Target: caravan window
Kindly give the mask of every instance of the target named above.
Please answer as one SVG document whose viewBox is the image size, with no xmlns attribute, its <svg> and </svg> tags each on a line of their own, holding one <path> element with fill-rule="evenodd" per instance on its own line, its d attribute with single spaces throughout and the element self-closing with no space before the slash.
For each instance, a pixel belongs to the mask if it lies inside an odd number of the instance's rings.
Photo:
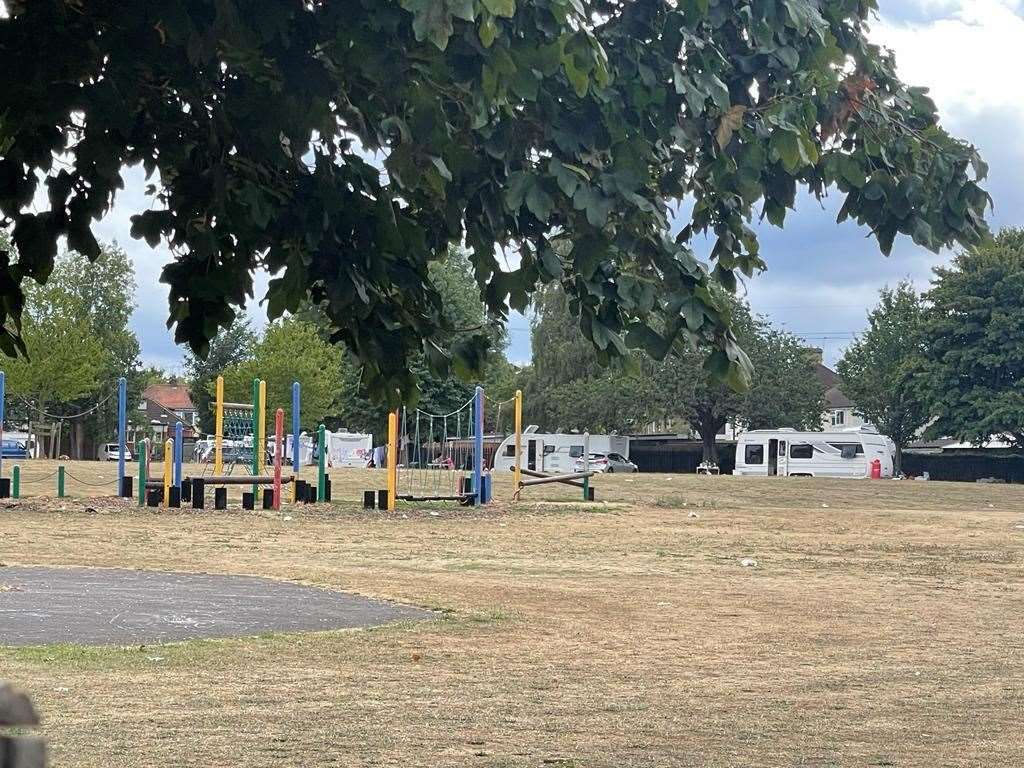
<svg viewBox="0 0 1024 768">
<path fill-rule="evenodd" d="M 570 458 L 579 458 L 583 456 L 583 445 L 575 445 L 570 447 L 569 452 Z"/>
<path fill-rule="evenodd" d="M 848 453 L 851 449 L 855 450 L 855 455 L 860 456 L 864 454 L 864 449 L 862 444 L 858 443 L 847 443 L 833 442 L 828 444 L 844 453 Z"/>
<path fill-rule="evenodd" d="M 504 453 L 504 457 L 515 457 L 515 443 L 511 443 L 506 446 Z"/>
<path fill-rule="evenodd" d="M 789 455 L 789 459 L 811 459 L 813 455 L 813 447 L 809 444 L 797 444 L 795 443 L 790 446 Z"/>
<path fill-rule="evenodd" d="M 548 455 L 554 453 L 557 447 L 553 445 L 545 445 L 543 449 L 543 454 Z"/>
<path fill-rule="evenodd" d="M 745 446 L 744 461 L 746 465 L 762 465 L 764 462 L 764 448 L 763 444 L 749 444 Z"/>
</svg>

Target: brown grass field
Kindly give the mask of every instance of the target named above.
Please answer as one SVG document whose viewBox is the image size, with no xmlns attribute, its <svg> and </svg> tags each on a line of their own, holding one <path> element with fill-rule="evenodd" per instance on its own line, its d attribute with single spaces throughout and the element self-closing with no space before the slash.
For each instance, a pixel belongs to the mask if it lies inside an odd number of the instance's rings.
<svg viewBox="0 0 1024 768">
<path fill-rule="evenodd" d="M 193 642 L 146 648 L 0 648 L 0 676 L 30 691 L 41 708 L 55 766 L 542 766 L 1010 766 L 1024 764 L 1024 496 L 1020 487 L 923 483 L 639 475 L 599 478 L 597 504 L 580 504 L 572 489 L 532 488 L 524 501 L 512 506 L 510 477 L 498 477 L 497 503 L 483 510 L 405 505 L 395 514 L 360 510 L 360 491 L 383 484 L 381 471 L 334 471 L 334 505 L 255 513 L 141 509 L 120 500 L 28 498 L 0 503 L 0 563 L 55 564 L 248 574 L 292 580 L 440 609 L 444 618 L 378 629 Z M 94 483 L 113 477 L 114 464 L 70 463 L 70 475 Z M 53 493 L 53 480 L 30 482 L 50 470 L 44 461 L 27 466 L 23 494 Z M 69 493 L 85 497 L 98 490 L 68 479 Z"/>
</svg>

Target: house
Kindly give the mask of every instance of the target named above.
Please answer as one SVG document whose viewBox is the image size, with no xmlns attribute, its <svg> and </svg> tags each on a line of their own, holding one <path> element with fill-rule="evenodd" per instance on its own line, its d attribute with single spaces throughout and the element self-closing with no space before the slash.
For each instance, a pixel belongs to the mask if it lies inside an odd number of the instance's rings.
<svg viewBox="0 0 1024 768">
<path fill-rule="evenodd" d="M 826 407 L 822 419 L 822 430 L 828 430 L 850 428 L 858 428 L 868 423 L 856 413 L 854 404 L 841 390 L 838 374 L 823 364 L 823 350 L 819 348 L 809 348 L 808 352 L 815 366 L 817 376 L 825 390 L 824 394 Z"/>
<path fill-rule="evenodd" d="M 183 439 L 194 439 L 198 434 L 198 411 L 193 403 L 187 386 L 179 384 L 167 384 L 161 383 L 148 386 L 144 391 L 138 407 L 138 417 L 131 420 L 150 434 L 157 441 L 162 441 L 172 436 L 175 424 L 180 421 L 184 426 Z"/>
</svg>

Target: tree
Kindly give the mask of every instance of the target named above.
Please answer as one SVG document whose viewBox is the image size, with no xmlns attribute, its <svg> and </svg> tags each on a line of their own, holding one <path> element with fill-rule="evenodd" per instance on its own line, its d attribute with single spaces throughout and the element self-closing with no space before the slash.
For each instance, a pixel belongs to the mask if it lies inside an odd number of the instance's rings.
<svg viewBox="0 0 1024 768">
<path fill-rule="evenodd" d="M 777 329 L 762 317 L 754 317 L 755 337 L 747 341 L 755 372 L 752 385 L 745 394 L 736 420 L 742 428 L 749 430 L 785 427 L 811 431 L 820 429 L 822 416 L 825 410 L 824 387 L 803 341 L 792 334 Z"/>
<path fill-rule="evenodd" d="M 896 473 L 901 471 L 903 450 L 929 421 L 929 410 L 918 389 L 917 379 L 921 371 L 925 352 L 922 330 L 925 309 L 921 298 L 909 282 L 901 282 L 893 289 L 885 288 L 880 292 L 878 305 L 868 314 L 868 330 L 846 349 L 837 367 L 843 391 L 854 402 L 857 413 L 893 440 L 896 446 L 894 463 Z"/>
<path fill-rule="evenodd" d="M 167 0 L 158 4 L 8 0 L 1 23 L 0 226 L 12 228 L 19 260 L 0 254 L 0 349 L 11 355 L 24 347 L 18 323 L 25 280 L 46 281 L 60 237 L 92 259 L 100 253 L 91 229 L 116 199 L 123 165 L 140 163 L 159 179 L 133 221 L 134 236 L 171 245 L 172 260 L 164 269 L 175 336 L 201 355 L 252 294 L 252 272 L 261 267 L 274 275 L 266 298 L 271 319 L 311 301 L 322 306 L 333 332 L 361 362 L 366 391 L 393 402 L 416 395 L 411 358 L 428 347 L 428 368 L 441 374 L 453 358 L 462 368 L 479 370 L 487 346 L 486 333 L 464 335 L 449 347 L 441 341 L 453 331 L 429 269 L 454 242 L 468 244 L 478 293 L 495 315 L 524 309 L 539 284 L 559 280 L 587 337 L 603 361 L 641 347 L 657 359 L 697 338 L 713 373 L 742 388 L 751 368 L 728 323 L 729 308 L 710 288 L 714 282 L 734 290 L 738 271 L 750 275 L 764 266 L 750 219 L 759 214 L 781 227 L 800 187 L 819 197 L 834 189 L 845 198 L 839 219 L 855 218 L 888 254 L 898 233 L 932 249 L 980 242 L 989 198 L 977 184 L 987 172 L 975 149 L 943 132 L 926 91 L 900 83 L 892 56 L 869 42 L 866 23 L 875 0 L 690 1 L 536 0 L 429 0 L 306 2 L 295 0 Z M 668 214 L 686 196 L 695 200 L 689 220 L 675 238 L 669 235 Z M 714 236 L 711 270 L 695 258 L 689 243 L 706 232 Z M 507 248 L 519 253 L 515 269 L 501 260 Z"/>
<path fill-rule="evenodd" d="M 326 417 L 334 413 L 339 385 L 343 353 L 339 349 L 323 341 L 315 326 L 295 319 L 286 319 L 268 325 L 261 340 L 254 346 L 251 357 L 224 369 L 224 395 L 227 402 L 252 402 L 252 379 L 264 379 L 267 384 L 267 433 L 272 435 L 274 414 L 279 407 L 290 416 L 292 409 L 292 384 L 297 381 L 301 387 L 300 421 L 304 428 L 311 431 Z M 215 394 L 215 382 L 210 387 L 210 394 Z"/>
<path fill-rule="evenodd" d="M 1005 229 L 988 243 L 957 255 L 950 266 L 936 268 L 932 287 L 925 298 L 931 304 L 925 316 L 922 332 L 925 357 L 920 382 L 933 419 L 925 433 L 933 437 L 950 436 L 980 445 L 993 436 L 1002 436 L 1016 446 L 1024 446 L 1024 229 Z"/>
<path fill-rule="evenodd" d="M 211 385 L 215 383 L 217 376 L 232 366 L 251 359 L 256 341 L 256 335 L 252 330 L 248 320 L 243 316 L 238 318 L 229 326 L 211 340 L 208 352 L 204 358 L 194 354 L 187 354 L 185 360 L 185 369 L 189 384 L 190 394 L 197 411 L 201 429 L 208 434 L 215 432 L 215 418 Z"/>
</svg>

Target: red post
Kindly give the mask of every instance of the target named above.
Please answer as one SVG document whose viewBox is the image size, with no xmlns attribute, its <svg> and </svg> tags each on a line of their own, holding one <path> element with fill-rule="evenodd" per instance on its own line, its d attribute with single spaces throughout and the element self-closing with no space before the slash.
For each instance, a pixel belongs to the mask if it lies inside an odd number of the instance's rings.
<svg viewBox="0 0 1024 768">
<path fill-rule="evenodd" d="M 882 473 L 881 468 L 881 464 L 880 460 L 876 458 L 871 463 L 871 479 L 881 479 Z"/>
<path fill-rule="evenodd" d="M 284 410 L 280 408 L 276 410 L 275 421 L 274 481 L 273 488 L 273 506 L 275 510 L 280 510 L 281 504 L 281 476 L 282 450 L 284 423 Z"/>
</svg>

